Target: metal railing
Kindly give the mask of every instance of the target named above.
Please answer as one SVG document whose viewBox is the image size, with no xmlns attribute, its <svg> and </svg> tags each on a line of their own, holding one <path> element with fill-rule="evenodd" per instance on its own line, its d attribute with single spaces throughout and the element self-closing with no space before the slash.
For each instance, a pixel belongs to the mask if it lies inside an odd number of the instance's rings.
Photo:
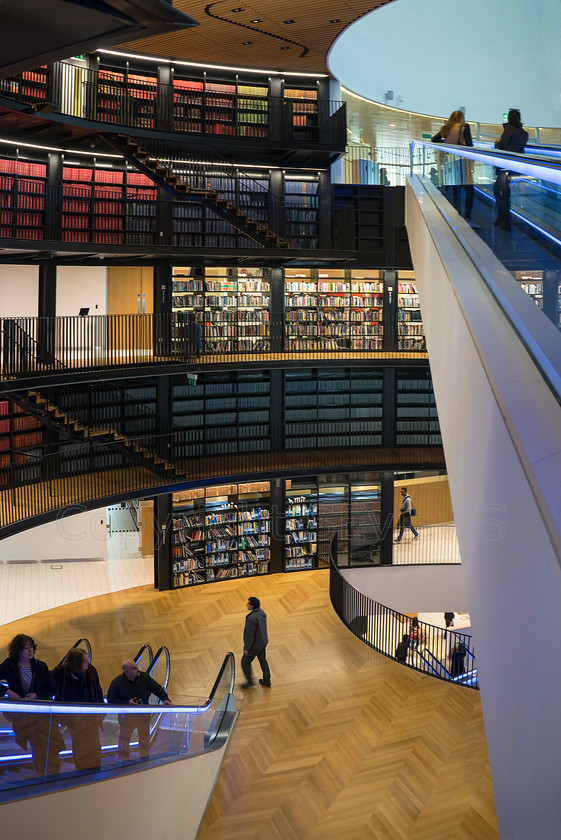
<svg viewBox="0 0 561 840">
<path fill-rule="evenodd" d="M 269 309 L 255 309 L 248 320 L 248 309 L 221 308 L 214 305 L 192 312 L 159 313 L 130 315 L 67 316 L 0 319 L 0 370 L 3 381 L 46 377 L 55 374 L 161 364 L 194 363 L 201 368 L 227 362 L 260 362 L 326 359 L 382 358 L 411 359 L 426 358 L 421 322 L 391 322 L 368 320 L 375 316 L 364 308 L 364 321 L 356 321 L 357 311 L 342 307 L 333 315 L 307 309 L 306 315 L 310 320 L 303 323 L 288 319 L 269 320 Z M 383 318 L 382 310 L 376 310 L 375 317 Z"/>
<path fill-rule="evenodd" d="M 165 84 L 154 78 L 112 70 L 87 68 L 82 61 L 61 61 L 0 79 L 0 97 L 39 108 L 48 101 L 61 114 L 117 126 L 233 138 L 294 141 L 343 145 L 346 139 L 346 106 L 344 102 L 319 100 L 306 97 L 306 92 L 299 98 L 251 95 L 231 84 L 221 84 L 222 90 L 217 90 L 215 85 L 194 80 Z"/>
<path fill-rule="evenodd" d="M 418 671 L 443 680 L 478 689 L 479 683 L 471 635 L 441 628 L 418 620 L 416 627 L 411 617 L 381 604 L 368 597 L 353 587 L 339 570 L 332 553 L 330 568 L 330 599 L 335 612 L 352 633 L 375 650 L 391 658 L 398 658 L 398 645 L 403 641 L 405 649 L 398 661 Z"/>
<path fill-rule="evenodd" d="M 99 506 L 100 500 L 113 500 L 152 495 L 162 488 L 181 484 L 194 486 L 202 481 L 229 477 L 290 475 L 302 469 L 314 474 L 339 467 L 371 468 L 372 464 L 394 468 L 396 458 L 395 449 L 383 449 L 379 435 L 372 435 L 372 423 L 347 420 L 347 433 L 330 434 L 330 425 L 324 423 L 326 435 L 313 437 L 316 443 L 285 451 L 271 448 L 273 439 L 282 440 L 284 426 L 278 423 L 248 425 L 242 429 L 226 427 L 197 428 L 166 435 L 129 436 L 126 441 L 95 442 L 95 438 L 65 442 L 54 452 L 47 446 L 37 446 L 14 453 L 14 462 L 0 466 L 0 529 L 6 533 L 30 527 L 30 520 L 56 512 L 75 511 L 76 505 Z M 402 445 L 399 449 L 399 462 L 442 468 L 443 456 L 441 447 L 432 443 L 435 434 L 427 429 L 426 435 L 415 434 L 415 446 Z"/>
<path fill-rule="evenodd" d="M 148 247 L 157 249 L 214 247 L 243 249 L 264 247 L 216 212 L 208 200 L 191 196 L 190 201 L 161 197 L 155 184 L 135 187 L 101 184 L 78 186 L 66 184 L 62 186 L 46 184 L 17 176 L 14 180 L 0 177 L 0 238 L 42 242 L 67 242 L 79 245 Z M 282 201 L 270 195 L 265 186 L 258 191 L 256 184 L 234 168 L 220 172 L 206 164 L 199 163 L 199 173 L 192 173 L 194 181 L 216 186 L 218 192 L 271 230 L 283 232 L 292 248 L 303 250 L 319 248 L 319 220 L 323 194 L 310 196 L 288 195 Z M 219 185 L 225 178 L 231 182 L 226 188 Z"/>
<path fill-rule="evenodd" d="M 197 357 L 198 335 L 194 314 L 177 312 L 133 315 L 67 316 L 32 318 L 4 318 L 0 320 L 1 373 L 4 380 L 47 376 L 53 373 L 62 373 L 97 370 L 103 368 L 159 364 L 167 362 L 192 362 Z"/>
</svg>

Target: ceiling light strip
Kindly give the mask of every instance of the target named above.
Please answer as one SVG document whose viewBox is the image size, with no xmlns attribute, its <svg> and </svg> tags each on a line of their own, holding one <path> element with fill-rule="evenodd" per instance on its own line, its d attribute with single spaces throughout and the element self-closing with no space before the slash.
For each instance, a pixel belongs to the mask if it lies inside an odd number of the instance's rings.
<svg viewBox="0 0 561 840">
<path fill-rule="evenodd" d="M 204 69 L 212 69 L 242 72 L 253 74 L 274 75 L 315 78 L 328 78 L 328 74 L 290 71 L 241 67 L 193 62 L 175 59 L 169 59 L 139 54 L 129 53 L 100 48 L 95 51 L 98 53 L 113 55 L 125 58 L 133 58 L 156 63 L 192 67 Z"/>
</svg>

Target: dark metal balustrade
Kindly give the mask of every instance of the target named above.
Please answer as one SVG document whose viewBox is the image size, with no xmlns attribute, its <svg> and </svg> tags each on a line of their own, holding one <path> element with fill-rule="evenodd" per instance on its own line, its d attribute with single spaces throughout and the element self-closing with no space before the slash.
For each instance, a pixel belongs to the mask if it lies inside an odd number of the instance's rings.
<svg viewBox="0 0 561 840">
<path fill-rule="evenodd" d="M 336 566 L 336 549 L 332 553 L 330 568 L 330 599 L 335 612 L 351 632 L 371 647 L 384 655 L 395 658 L 397 645 L 402 641 L 404 634 L 409 636 L 411 629 L 411 620 L 409 616 L 387 607 L 366 596 L 351 585 Z M 439 679 L 478 689 L 478 676 L 471 636 L 454 630 L 440 628 L 419 620 L 417 639 L 410 641 L 405 665 Z"/>
<path fill-rule="evenodd" d="M 250 95 L 242 89 L 235 92 L 221 92 L 197 82 L 172 85 L 135 74 L 125 74 L 118 71 L 86 68 L 83 63 L 60 62 L 0 79 L 0 97 L 28 105 L 40 110 L 42 104 L 49 103 L 49 108 L 62 114 L 117 126 L 231 138 L 295 142 L 344 146 L 346 139 L 346 104 L 341 101 L 319 100 L 303 96 L 299 98 Z"/>
</svg>

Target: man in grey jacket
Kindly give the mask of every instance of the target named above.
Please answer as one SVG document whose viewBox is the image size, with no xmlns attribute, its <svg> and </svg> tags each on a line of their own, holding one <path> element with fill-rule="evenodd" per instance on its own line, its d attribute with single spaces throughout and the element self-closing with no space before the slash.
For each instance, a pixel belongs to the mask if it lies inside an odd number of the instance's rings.
<svg viewBox="0 0 561 840">
<path fill-rule="evenodd" d="M 248 598 L 247 607 L 249 612 L 246 618 L 243 638 L 244 651 L 241 664 L 246 680 L 241 687 L 247 689 L 254 685 L 251 664 L 256 656 L 262 669 L 263 677 L 259 681 L 260 685 L 271 687 L 271 678 L 269 666 L 266 657 L 266 647 L 268 642 L 267 625 L 267 618 L 265 613 L 260 607 L 260 600 L 254 596 Z"/>
</svg>

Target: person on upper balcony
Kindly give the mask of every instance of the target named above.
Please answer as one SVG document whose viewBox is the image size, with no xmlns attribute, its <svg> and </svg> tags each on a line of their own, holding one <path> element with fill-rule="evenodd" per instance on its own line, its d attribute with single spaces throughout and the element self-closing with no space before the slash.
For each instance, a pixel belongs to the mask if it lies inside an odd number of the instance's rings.
<svg viewBox="0 0 561 840">
<path fill-rule="evenodd" d="M 451 190 L 452 202 L 461 215 L 461 209 L 460 194 L 462 185 L 465 190 L 465 207 L 463 215 L 466 220 L 470 222 L 474 199 L 473 161 L 466 159 L 456 160 L 456 169 L 447 172 L 448 178 L 453 177 L 454 183 Z M 454 145 L 473 147 L 473 141 L 470 126 L 465 120 L 465 114 L 460 110 L 454 110 L 447 121 L 431 139 L 432 143 L 443 143 Z"/>
<path fill-rule="evenodd" d="M 517 153 L 523 153 L 529 138 L 528 133 L 523 128 L 520 111 L 516 109 L 509 109 L 507 122 L 503 124 L 503 132 L 500 138 L 495 141 L 495 146 L 498 150 Z M 511 201 L 510 178 L 517 173 L 498 168 L 494 189 L 497 215 L 494 224 L 505 230 L 511 230 L 510 209 Z"/>
</svg>

